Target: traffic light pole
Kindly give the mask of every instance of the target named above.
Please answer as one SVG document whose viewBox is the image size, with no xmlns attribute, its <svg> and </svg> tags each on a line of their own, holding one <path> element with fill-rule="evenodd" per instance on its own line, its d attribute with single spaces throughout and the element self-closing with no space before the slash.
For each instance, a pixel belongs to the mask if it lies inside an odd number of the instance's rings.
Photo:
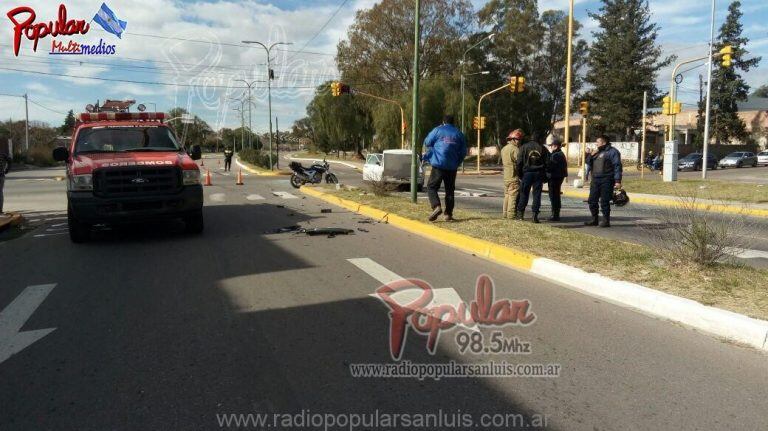
<svg viewBox="0 0 768 431">
<path fill-rule="evenodd" d="M 394 100 L 389 99 L 371 94 L 360 91 L 355 89 L 354 94 L 358 94 L 364 96 L 391 103 L 395 105 L 400 109 L 401 117 L 401 129 L 400 133 L 401 137 L 401 149 L 405 149 L 405 142 L 406 124 L 405 120 L 404 109 L 400 103 Z"/>
<path fill-rule="evenodd" d="M 707 178 L 708 153 L 710 129 L 711 86 L 712 76 L 713 61 L 715 18 L 715 12 L 716 0 L 712 0 L 711 9 L 711 25 L 707 76 L 707 93 L 705 108 L 705 118 L 702 155 L 703 159 L 702 168 L 702 180 Z"/>
<path fill-rule="evenodd" d="M 484 94 L 480 97 L 478 101 L 477 118 L 481 118 L 481 105 L 483 100 L 488 96 L 505 89 L 510 88 L 510 84 L 505 84 L 505 85 Z M 477 129 L 477 174 L 479 175 L 481 171 L 481 134 L 482 130 L 479 126 Z"/>
<path fill-rule="evenodd" d="M 676 97 L 677 86 L 676 77 L 681 66 L 698 61 L 705 60 L 709 58 L 708 56 L 704 56 L 686 60 L 677 64 L 672 71 L 670 87 L 670 105 L 671 111 L 669 117 L 669 135 L 668 140 L 673 141 L 675 137 L 675 129 L 676 111 L 675 107 L 677 102 Z"/>
<path fill-rule="evenodd" d="M 419 102 L 419 73 L 420 69 L 419 64 L 421 33 L 420 23 L 421 1 L 415 0 L 415 17 L 414 40 L 414 56 L 413 79 L 413 86 L 412 129 L 412 142 L 411 185 L 411 199 L 413 203 L 417 203 L 418 179 L 418 163 L 419 165 L 417 150 Z"/>
</svg>

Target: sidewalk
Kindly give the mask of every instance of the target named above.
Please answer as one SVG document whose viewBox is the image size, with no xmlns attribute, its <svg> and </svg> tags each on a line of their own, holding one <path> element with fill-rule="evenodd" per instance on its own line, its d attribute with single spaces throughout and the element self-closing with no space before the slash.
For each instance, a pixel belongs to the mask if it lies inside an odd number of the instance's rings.
<svg viewBox="0 0 768 431">
<path fill-rule="evenodd" d="M 695 205 L 696 209 L 703 211 L 737 214 L 742 214 L 751 216 L 768 218 L 768 204 L 762 204 L 733 201 L 702 199 L 697 199 Z M 673 196 L 665 195 L 658 195 L 628 192 L 630 199 L 630 204 L 635 203 L 674 208 L 683 206 L 681 200 Z M 569 183 L 564 183 L 562 191 L 564 196 L 574 198 L 580 198 L 587 199 L 589 195 L 589 187 L 587 184 L 583 189 L 575 188 Z"/>
</svg>

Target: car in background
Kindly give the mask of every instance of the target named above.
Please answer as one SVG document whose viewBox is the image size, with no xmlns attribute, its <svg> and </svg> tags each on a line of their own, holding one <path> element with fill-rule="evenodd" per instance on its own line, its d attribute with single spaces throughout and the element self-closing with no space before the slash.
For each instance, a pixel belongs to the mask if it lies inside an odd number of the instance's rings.
<svg viewBox="0 0 768 431">
<path fill-rule="evenodd" d="M 367 155 L 365 163 L 363 167 L 363 182 L 381 182 L 398 186 L 404 186 L 410 184 L 411 172 L 411 160 L 412 154 L 410 150 L 384 150 L 384 153 L 371 153 Z M 418 169 L 417 186 L 419 190 L 422 190 L 424 183 L 424 173 L 421 164 Z"/>
<path fill-rule="evenodd" d="M 768 166 L 768 150 L 766 150 L 759 153 L 758 152 L 757 159 L 757 164 L 760 165 L 764 166 Z"/>
<path fill-rule="evenodd" d="M 756 156 L 751 152 L 734 152 L 721 159 L 718 165 L 722 168 L 734 167 L 739 168 L 746 166 L 756 167 L 758 162 Z"/>
<path fill-rule="evenodd" d="M 692 153 L 678 160 L 678 170 L 702 170 L 703 162 L 703 155 L 700 153 Z M 708 155 L 707 160 L 707 170 L 713 170 L 717 169 L 718 162 L 716 158 L 712 155 Z"/>
</svg>

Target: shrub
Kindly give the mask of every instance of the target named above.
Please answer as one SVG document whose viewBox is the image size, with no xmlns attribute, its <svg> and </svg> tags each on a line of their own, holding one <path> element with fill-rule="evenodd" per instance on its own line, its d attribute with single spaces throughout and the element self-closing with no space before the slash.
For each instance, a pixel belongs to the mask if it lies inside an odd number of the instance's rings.
<svg viewBox="0 0 768 431">
<path fill-rule="evenodd" d="M 248 163 L 261 167 L 269 169 L 269 153 L 254 149 L 246 148 L 238 152 L 238 157 L 242 160 Z M 272 160 L 273 166 L 277 161 L 277 157 L 276 153 L 272 153 Z"/>
</svg>

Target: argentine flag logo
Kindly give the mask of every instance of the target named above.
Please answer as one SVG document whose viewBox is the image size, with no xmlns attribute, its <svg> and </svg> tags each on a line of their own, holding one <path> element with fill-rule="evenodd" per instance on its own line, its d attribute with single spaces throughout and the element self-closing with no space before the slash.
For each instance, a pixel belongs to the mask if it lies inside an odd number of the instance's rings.
<svg viewBox="0 0 768 431">
<path fill-rule="evenodd" d="M 101 26 L 106 31 L 115 35 L 120 38 L 127 25 L 126 21 L 119 20 L 111 9 L 104 2 L 101 7 L 94 17 L 93 20 Z"/>
</svg>

